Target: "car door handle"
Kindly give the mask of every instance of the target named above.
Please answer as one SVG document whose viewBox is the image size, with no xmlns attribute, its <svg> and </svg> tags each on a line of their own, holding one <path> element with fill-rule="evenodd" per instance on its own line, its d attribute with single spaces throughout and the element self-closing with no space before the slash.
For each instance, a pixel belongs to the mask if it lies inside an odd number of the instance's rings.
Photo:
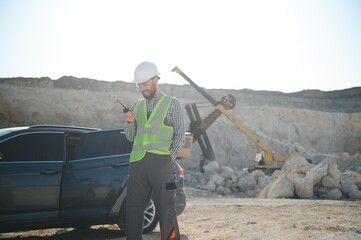
<svg viewBox="0 0 361 240">
<path fill-rule="evenodd" d="M 119 168 L 124 166 L 128 166 L 129 164 L 129 162 L 121 162 L 116 164 L 110 165 L 114 168 Z"/>
<path fill-rule="evenodd" d="M 46 170 L 40 172 L 40 174 L 47 175 L 54 175 L 59 173 L 61 171 L 58 171 L 50 169 L 46 169 Z"/>
</svg>

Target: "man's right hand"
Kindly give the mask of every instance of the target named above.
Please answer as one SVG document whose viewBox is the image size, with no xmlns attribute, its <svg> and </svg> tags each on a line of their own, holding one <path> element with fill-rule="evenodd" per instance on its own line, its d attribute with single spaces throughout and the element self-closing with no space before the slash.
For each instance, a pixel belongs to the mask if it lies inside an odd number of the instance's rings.
<svg viewBox="0 0 361 240">
<path fill-rule="evenodd" d="M 124 120 L 130 123 L 133 122 L 134 122 L 134 113 L 131 111 L 129 111 L 123 114 L 123 116 Z"/>
</svg>

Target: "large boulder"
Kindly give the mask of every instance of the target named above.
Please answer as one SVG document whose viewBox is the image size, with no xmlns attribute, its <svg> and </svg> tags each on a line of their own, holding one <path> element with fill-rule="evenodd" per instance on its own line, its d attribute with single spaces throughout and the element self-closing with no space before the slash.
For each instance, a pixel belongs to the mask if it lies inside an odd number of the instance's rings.
<svg viewBox="0 0 361 240">
<path fill-rule="evenodd" d="M 282 169 L 283 172 L 291 172 L 307 174 L 305 173 L 310 170 L 313 166 L 312 164 L 307 161 L 304 157 L 295 155 L 297 156 L 293 156 L 288 159 L 283 166 Z"/>
<path fill-rule="evenodd" d="M 307 175 L 303 178 L 297 178 L 293 179 L 294 185 L 295 193 L 297 197 L 305 199 L 309 199 L 313 198 L 313 186 L 314 186 L 312 177 L 309 177 L 312 175 Z"/>
<path fill-rule="evenodd" d="M 294 196 L 294 185 L 291 179 L 289 178 L 287 173 L 284 173 L 275 181 L 269 189 L 269 190 L 267 194 L 267 198 L 293 198 Z"/>
<path fill-rule="evenodd" d="M 245 170 L 242 170 L 237 173 L 238 179 L 237 185 L 240 191 L 242 192 L 246 192 L 250 190 L 253 190 L 257 184 L 256 180 L 253 177 L 249 172 Z"/>
<path fill-rule="evenodd" d="M 361 174 L 358 173 L 350 170 L 348 170 L 344 172 L 344 175 L 348 177 L 360 190 L 361 188 Z"/>
<path fill-rule="evenodd" d="M 206 175 L 210 177 L 214 174 L 218 173 L 220 166 L 219 168 L 219 163 L 216 161 L 211 161 L 211 162 L 204 166 L 203 165 L 203 169 Z"/>
<path fill-rule="evenodd" d="M 361 191 L 360 191 L 355 183 L 353 183 L 352 179 L 346 174 L 342 174 L 341 177 L 342 192 L 348 195 L 350 198 L 355 199 L 361 199 Z"/>
</svg>

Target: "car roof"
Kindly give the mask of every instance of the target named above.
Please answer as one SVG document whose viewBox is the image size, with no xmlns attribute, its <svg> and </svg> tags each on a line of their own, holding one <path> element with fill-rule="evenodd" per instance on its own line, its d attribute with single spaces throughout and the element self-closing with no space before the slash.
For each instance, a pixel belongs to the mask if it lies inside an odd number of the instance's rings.
<svg viewBox="0 0 361 240">
<path fill-rule="evenodd" d="M 32 131 L 30 132 L 43 131 L 54 131 L 80 133 L 94 132 L 101 131 L 110 131 L 117 130 L 124 131 L 124 128 L 119 127 L 115 128 L 103 128 L 105 129 L 97 128 L 85 127 L 66 125 L 34 125 L 32 126 L 23 126 L 4 128 L 0 128 L 0 136 L 7 135 L 5 134 L 13 133 L 21 131 L 23 132 L 27 132 Z"/>
<path fill-rule="evenodd" d="M 25 126 L 23 127 L 16 127 L 4 128 L 0 129 L 0 136 L 5 135 L 9 133 L 22 130 L 27 129 L 30 127 L 25 127 Z"/>
<path fill-rule="evenodd" d="M 54 130 L 67 132 L 78 131 L 82 132 L 97 131 L 102 130 L 98 128 L 82 127 L 77 126 L 59 125 L 35 125 L 30 127 L 29 128 L 29 129 L 44 130 Z"/>
<path fill-rule="evenodd" d="M 81 127 L 77 126 L 57 125 L 35 125 L 31 126 L 24 126 L 16 127 L 4 128 L 0 129 L 0 137 L 8 134 L 12 135 L 17 133 L 18 132 L 33 132 L 52 131 L 62 132 L 73 133 L 82 133 L 95 131 L 99 131 L 102 129 L 97 128 Z"/>
</svg>

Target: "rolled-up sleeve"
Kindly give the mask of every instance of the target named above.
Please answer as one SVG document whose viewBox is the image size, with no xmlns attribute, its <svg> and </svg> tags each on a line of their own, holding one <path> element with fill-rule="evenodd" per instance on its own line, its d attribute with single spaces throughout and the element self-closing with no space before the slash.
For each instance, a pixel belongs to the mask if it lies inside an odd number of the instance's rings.
<svg viewBox="0 0 361 240">
<path fill-rule="evenodd" d="M 136 121 L 132 122 L 126 122 L 124 127 L 124 131 L 125 135 L 128 140 L 128 141 L 133 142 L 134 138 L 135 137 L 137 128 Z M 134 107 L 135 107 L 135 103 L 130 110 L 131 111 L 133 111 Z"/>
<path fill-rule="evenodd" d="M 184 144 L 185 138 L 185 127 L 183 109 L 179 100 L 175 98 L 172 102 L 171 109 L 172 113 L 171 114 L 171 126 L 172 124 L 174 130 L 174 134 L 173 141 L 170 147 L 170 155 L 173 161 L 174 160 L 175 160 L 179 153 L 179 152 Z"/>
<path fill-rule="evenodd" d="M 128 140 L 128 141 L 133 142 L 135 136 L 136 130 L 136 126 L 135 122 L 131 122 L 131 123 L 126 122 L 125 125 L 124 129 L 125 135 Z"/>
</svg>

